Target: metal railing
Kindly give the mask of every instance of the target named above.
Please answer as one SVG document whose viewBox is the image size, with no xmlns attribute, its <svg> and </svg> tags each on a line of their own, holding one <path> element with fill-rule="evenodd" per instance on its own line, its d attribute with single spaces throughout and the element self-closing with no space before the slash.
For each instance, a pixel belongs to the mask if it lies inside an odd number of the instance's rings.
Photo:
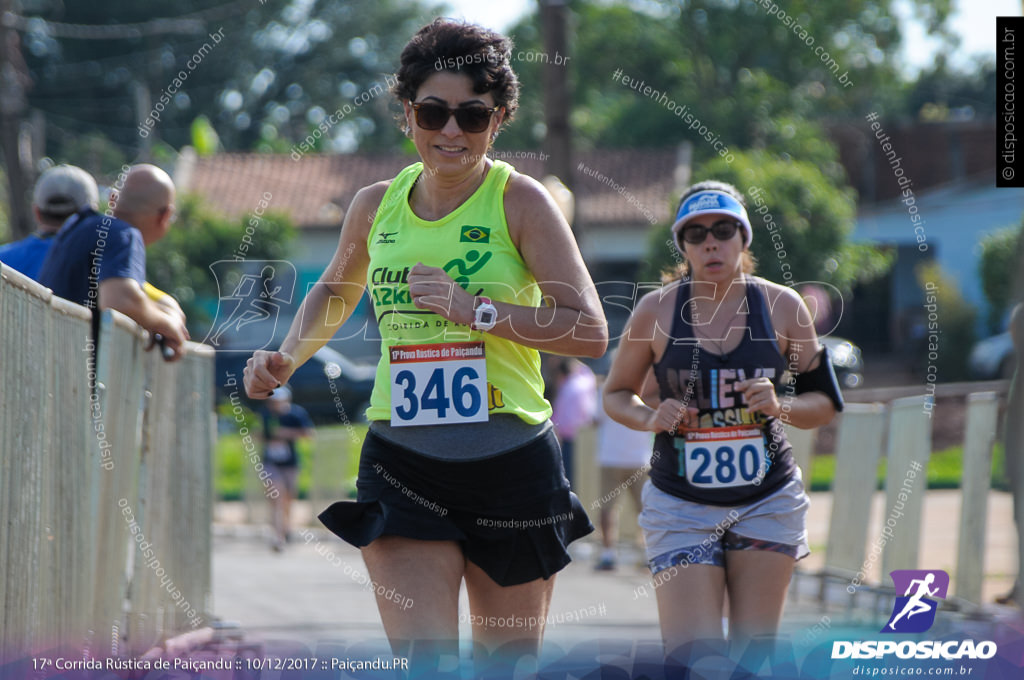
<svg viewBox="0 0 1024 680">
<path fill-rule="evenodd" d="M 193 343 L 182 361 L 165 365 L 158 352 L 144 352 L 145 332 L 125 316 L 108 310 L 102 314 L 96 352 L 88 309 L 53 296 L 50 290 L 0 264 L 0 412 L 0 660 L 10 661 L 54 650 L 74 650 L 94 657 L 141 654 L 170 636 L 204 625 L 210 613 L 212 488 L 211 463 L 214 431 L 213 350 Z"/>
</svg>

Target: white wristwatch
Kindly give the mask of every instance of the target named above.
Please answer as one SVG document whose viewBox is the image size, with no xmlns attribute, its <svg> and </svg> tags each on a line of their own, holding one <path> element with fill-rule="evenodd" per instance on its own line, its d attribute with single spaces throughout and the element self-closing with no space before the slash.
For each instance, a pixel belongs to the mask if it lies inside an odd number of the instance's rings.
<svg viewBox="0 0 1024 680">
<path fill-rule="evenodd" d="M 489 298 L 482 296 L 476 296 L 474 299 L 474 320 L 470 325 L 473 330 L 489 331 L 495 327 L 497 323 L 497 309 Z"/>
</svg>

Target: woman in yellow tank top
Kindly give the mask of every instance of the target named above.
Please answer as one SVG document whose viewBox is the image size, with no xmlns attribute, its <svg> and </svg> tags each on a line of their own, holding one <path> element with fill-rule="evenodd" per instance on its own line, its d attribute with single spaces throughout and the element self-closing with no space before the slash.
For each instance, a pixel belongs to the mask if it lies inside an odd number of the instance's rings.
<svg viewBox="0 0 1024 680">
<path fill-rule="evenodd" d="M 510 66 L 511 41 L 479 26 L 438 19 L 421 29 L 404 48 L 393 92 L 403 106 L 404 126 L 422 159 L 392 179 L 359 190 L 345 217 L 337 250 L 321 281 L 312 288 L 278 352 L 256 351 L 245 371 L 245 387 L 251 398 L 263 398 L 290 377 L 345 321 L 365 290 L 370 294 L 384 345 L 368 416 L 371 426 L 361 454 L 357 501 L 334 503 L 320 518 L 335 533 L 360 548 L 376 590 L 382 620 L 396 655 L 413 654 L 413 664 L 436 663 L 440 655 L 458 655 L 459 585 L 466 581 L 474 641 L 513 654 L 538 653 L 556 572 L 568 563 L 567 543 L 594 530 L 578 500 L 569 490 L 543 395 L 538 349 L 564 355 L 599 357 L 607 349 L 607 327 L 597 295 L 569 226 L 541 184 L 486 155 L 499 129 L 518 108 L 518 82 Z"/>
</svg>

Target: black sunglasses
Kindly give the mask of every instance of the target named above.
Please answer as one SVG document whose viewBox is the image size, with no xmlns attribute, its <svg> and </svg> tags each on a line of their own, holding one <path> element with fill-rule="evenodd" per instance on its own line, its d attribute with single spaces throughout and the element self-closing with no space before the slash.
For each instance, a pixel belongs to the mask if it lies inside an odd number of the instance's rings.
<svg viewBox="0 0 1024 680">
<path fill-rule="evenodd" d="M 704 242 L 709 231 L 718 241 L 726 241 L 732 238 L 741 225 L 738 221 L 732 220 L 720 220 L 713 223 L 709 228 L 702 225 L 689 225 L 684 227 L 681 231 L 683 240 L 688 243 L 693 244 L 700 244 Z"/>
<path fill-rule="evenodd" d="M 415 103 L 410 102 L 410 106 L 415 112 L 416 123 L 421 129 L 433 131 L 442 129 L 447 123 L 450 117 L 454 115 L 458 126 L 463 132 L 478 133 L 487 129 L 492 116 L 500 107 L 488 108 L 476 105 L 457 108 L 451 108 L 438 104 L 425 102 Z"/>
</svg>

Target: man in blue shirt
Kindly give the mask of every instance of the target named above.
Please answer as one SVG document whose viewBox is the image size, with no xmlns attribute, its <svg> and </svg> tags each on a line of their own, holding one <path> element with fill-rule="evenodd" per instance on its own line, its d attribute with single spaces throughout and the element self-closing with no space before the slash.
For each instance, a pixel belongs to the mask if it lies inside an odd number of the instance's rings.
<svg viewBox="0 0 1024 680">
<path fill-rule="evenodd" d="M 58 233 L 37 277 L 40 283 L 52 289 L 54 294 L 95 310 L 110 308 L 118 310 L 152 333 L 162 335 L 167 346 L 173 350 L 172 359 L 180 358 L 188 335 L 182 316 L 150 299 L 144 292 L 146 255 L 144 245 L 157 241 L 166 234 L 174 214 L 175 189 L 169 176 L 157 166 L 142 164 L 131 167 L 125 175 L 121 190 L 111 196 L 111 208 L 105 216 L 88 207 L 71 217 Z"/>
<path fill-rule="evenodd" d="M 0 246 L 0 262 L 32 278 L 36 278 L 55 236 L 65 221 L 80 210 L 87 208 L 98 209 L 98 190 L 96 182 L 89 173 L 78 167 L 70 165 L 59 165 L 45 170 L 35 184 L 33 196 L 33 212 L 38 228 L 36 232 L 21 240 Z"/>
</svg>

